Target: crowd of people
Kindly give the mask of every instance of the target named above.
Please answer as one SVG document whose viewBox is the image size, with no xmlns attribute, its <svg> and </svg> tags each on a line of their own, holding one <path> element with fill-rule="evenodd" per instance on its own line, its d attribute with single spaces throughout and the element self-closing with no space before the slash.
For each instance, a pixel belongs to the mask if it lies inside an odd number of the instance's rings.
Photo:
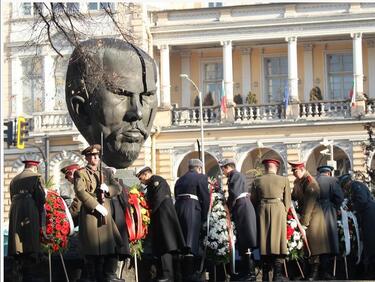
<svg viewBox="0 0 375 282">
<path fill-rule="evenodd" d="M 257 281 L 256 268 L 261 270 L 263 281 L 286 281 L 285 260 L 288 256 L 287 237 L 287 216 L 290 210 L 295 214 L 304 242 L 305 257 L 302 267 L 307 280 L 334 280 L 332 269 L 334 257 L 340 255 L 337 215 L 338 209 L 350 207 L 357 216 L 363 248 L 362 259 L 368 270 L 366 274 L 368 279 L 375 279 L 374 269 L 370 266 L 375 264 L 375 202 L 367 186 L 352 179 L 348 173 L 337 178 L 332 176 L 333 168 L 329 166 L 318 167 L 318 176 L 314 179 L 306 169 L 303 162 L 289 162 L 295 180 L 291 188 L 288 177 L 279 175 L 280 161 L 273 159 L 263 159 L 264 174 L 256 178 L 249 189 L 245 175 L 237 171 L 235 159 L 224 159 L 219 162 L 222 173 L 227 179 L 227 208 L 235 227 L 236 249 L 241 263 L 236 280 L 245 281 Z M 157 259 L 157 271 L 152 281 L 203 281 L 202 274 L 207 265 L 202 244 L 206 234 L 207 222 L 212 206 L 212 202 L 208 176 L 203 173 L 203 163 L 198 159 L 190 159 L 189 170 L 176 181 L 172 198 L 171 189 L 164 177 L 153 174 L 152 169 L 147 166 L 137 170 L 136 175 L 143 187 L 150 211 L 149 235 L 147 239 L 150 243 L 152 255 Z M 127 187 L 117 180 L 113 169 L 102 167 L 100 159 L 101 146 L 96 144 L 81 151 L 87 162 L 86 168 L 74 164 L 64 167 L 61 171 L 72 186 L 74 192 L 60 191 L 60 196 L 66 200 L 68 210 L 79 229 L 80 250 L 84 259 L 83 271 L 78 281 L 125 281 L 117 273 L 119 261 L 130 257 L 129 243 L 124 210 L 129 209 Z M 41 249 L 41 239 L 46 191 L 43 179 L 37 171 L 38 162 L 26 160 L 24 171 L 15 177 L 10 184 L 11 201 L 9 232 L 9 255 L 14 257 L 24 281 L 37 281 L 33 274 Z"/>
</svg>

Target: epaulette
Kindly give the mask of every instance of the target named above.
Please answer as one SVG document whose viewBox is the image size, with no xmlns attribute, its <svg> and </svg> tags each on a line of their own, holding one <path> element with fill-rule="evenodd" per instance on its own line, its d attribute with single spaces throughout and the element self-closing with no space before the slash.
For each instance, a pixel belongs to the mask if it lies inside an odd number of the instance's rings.
<svg viewBox="0 0 375 282">
<path fill-rule="evenodd" d="M 307 182 L 309 183 L 313 182 L 313 178 L 314 179 L 311 175 L 308 175 L 307 178 Z"/>
<path fill-rule="evenodd" d="M 155 181 L 153 184 L 154 184 L 154 187 L 156 187 L 160 185 L 160 182 L 159 181 Z"/>
</svg>

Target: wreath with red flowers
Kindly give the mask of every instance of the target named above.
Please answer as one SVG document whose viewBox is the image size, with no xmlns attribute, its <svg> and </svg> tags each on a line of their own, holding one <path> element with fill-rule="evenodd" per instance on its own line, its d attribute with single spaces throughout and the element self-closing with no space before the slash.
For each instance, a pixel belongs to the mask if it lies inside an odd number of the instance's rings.
<svg viewBox="0 0 375 282">
<path fill-rule="evenodd" d="M 68 237 L 70 233 L 71 228 L 68 216 L 66 213 L 66 208 L 65 204 L 63 200 L 58 193 L 52 191 L 48 191 L 47 193 L 45 205 L 44 205 L 46 220 L 45 225 L 41 229 L 41 238 L 42 248 L 45 252 L 50 253 L 62 252 L 67 249 L 68 245 Z"/>
</svg>

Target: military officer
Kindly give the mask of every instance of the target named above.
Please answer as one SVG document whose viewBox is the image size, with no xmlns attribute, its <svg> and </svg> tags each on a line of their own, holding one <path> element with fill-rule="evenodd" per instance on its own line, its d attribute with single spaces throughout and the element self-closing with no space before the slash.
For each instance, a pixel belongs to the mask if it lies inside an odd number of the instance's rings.
<svg viewBox="0 0 375 282">
<path fill-rule="evenodd" d="M 350 174 L 346 174 L 339 177 L 339 182 L 344 191 L 345 195 L 348 196 L 352 204 L 353 209 L 356 213 L 361 232 L 361 236 L 363 243 L 363 249 L 364 263 L 366 267 L 366 279 L 375 280 L 375 271 L 374 267 L 375 263 L 375 201 L 368 187 L 363 183 L 358 181 L 352 180 Z"/>
<path fill-rule="evenodd" d="M 77 197 L 75 196 L 74 189 L 70 187 L 65 187 L 65 189 L 59 191 L 61 196 L 66 202 L 68 206 L 70 214 L 72 215 L 72 217 L 76 225 L 78 222 L 78 216 L 81 205 L 81 203 Z M 73 185 L 74 183 L 74 172 L 80 168 L 81 167 L 77 164 L 71 164 L 69 165 L 64 167 L 60 170 L 64 175 L 66 180 Z"/>
<path fill-rule="evenodd" d="M 19 174 L 11 181 L 10 186 L 11 205 L 10 209 L 9 218 L 8 254 L 14 257 L 16 265 L 21 268 L 20 274 L 23 276 L 23 281 L 36 281 L 32 272 L 38 260 L 41 251 L 40 238 L 41 219 L 43 214 L 45 200 L 44 181 L 41 176 L 37 171 L 39 161 L 29 160 L 24 160 L 25 167 L 23 171 Z"/>
<path fill-rule="evenodd" d="M 114 178 L 112 173 L 108 170 L 99 171 L 101 146 L 97 144 L 93 144 L 82 151 L 82 155 L 84 155 L 87 162 L 87 166 L 75 171 L 74 176 L 74 188 L 77 198 L 81 201 L 82 205 L 79 214 L 79 236 L 83 254 L 85 257 L 89 281 L 124 281 L 121 279 L 117 279 L 116 274 L 118 259 L 116 253 L 116 247 L 123 244 L 120 234 L 111 216 L 111 210 L 109 198 L 116 196 L 121 192 L 121 188 L 118 182 Z M 100 183 L 102 179 L 104 183 Z M 102 173 L 102 178 L 99 174 Z M 104 201 L 101 197 L 104 196 Z"/>
<path fill-rule="evenodd" d="M 277 175 L 278 170 L 280 166 L 280 162 L 275 159 L 264 159 L 262 162 L 265 168 L 265 173 L 263 176 L 256 178 L 252 186 L 251 198 L 256 208 L 259 226 L 259 232 L 260 250 L 263 262 L 263 281 L 268 281 L 270 269 L 272 265 L 274 269 L 274 280 L 281 281 L 285 279 L 282 274 L 282 269 L 285 257 L 287 254 L 287 214 L 291 204 L 291 192 L 288 178 L 283 176 Z"/>
<path fill-rule="evenodd" d="M 227 204 L 236 228 L 236 233 L 237 241 L 236 239 L 237 248 L 240 254 L 242 263 L 244 266 L 245 271 L 240 279 L 244 281 L 256 281 L 254 261 L 251 252 L 253 248 L 257 247 L 257 227 L 255 211 L 250 199 L 250 195 L 247 188 L 245 176 L 236 170 L 234 159 L 224 159 L 220 162 L 220 166 L 223 173 L 228 179 L 228 190 L 229 194 Z"/>
<path fill-rule="evenodd" d="M 140 169 L 136 174 L 141 183 L 147 186 L 147 193 L 145 195 L 151 210 L 151 217 L 150 230 L 152 247 L 154 255 L 157 256 L 161 263 L 161 272 L 157 281 L 173 282 L 178 280 L 176 276 L 179 274 L 174 271 L 173 262 L 173 257 L 174 255 L 177 262 L 176 255 L 185 248 L 185 243 L 183 235 L 173 203 L 169 186 L 165 179 L 160 176 L 152 174 L 152 169 L 147 166 Z"/>
<path fill-rule="evenodd" d="M 316 179 L 319 185 L 320 189 L 320 193 L 319 202 L 323 210 L 324 215 L 327 229 L 328 236 L 330 244 L 330 250 L 329 255 L 323 255 L 320 257 L 321 263 L 321 278 L 325 280 L 329 280 L 333 278 L 330 273 L 330 257 L 333 256 L 339 255 L 339 242 L 337 224 L 337 211 L 340 207 L 344 199 L 344 195 L 338 183 L 337 178 L 331 176 L 334 169 L 332 166 L 325 165 L 317 167 L 318 175 Z"/>
<path fill-rule="evenodd" d="M 175 184 L 174 193 L 176 198 L 175 207 L 187 248 L 187 253 L 184 257 L 183 267 L 184 275 L 187 280 L 199 280 L 196 274 L 194 274 L 194 256 L 199 256 L 199 243 L 200 233 L 202 226 L 207 220 L 210 199 L 208 187 L 208 177 L 204 174 L 202 172 L 203 163 L 198 159 L 191 159 L 189 162 L 189 171 L 179 178 Z"/>
<path fill-rule="evenodd" d="M 292 199 L 298 202 L 298 207 L 297 212 L 301 215 L 300 222 L 306 229 L 306 235 L 311 253 L 311 257 L 309 260 L 311 267 L 311 271 L 309 275 L 309 280 L 317 280 L 319 276 L 319 262 L 320 264 L 319 256 L 321 255 L 330 253 L 330 247 L 326 224 L 323 210 L 319 201 L 320 195 L 320 190 L 319 185 L 306 169 L 303 162 L 289 162 L 292 168 L 292 171 L 295 178 L 292 195 Z"/>
</svg>

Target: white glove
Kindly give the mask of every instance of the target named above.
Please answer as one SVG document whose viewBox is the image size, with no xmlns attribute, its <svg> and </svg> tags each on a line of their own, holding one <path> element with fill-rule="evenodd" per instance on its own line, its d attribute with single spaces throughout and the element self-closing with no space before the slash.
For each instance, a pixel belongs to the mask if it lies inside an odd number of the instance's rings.
<svg viewBox="0 0 375 282">
<path fill-rule="evenodd" d="M 100 185 L 100 189 L 103 191 L 108 193 L 109 191 L 109 187 L 104 183 Z"/>
<path fill-rule="evenodd" d="M 99 204 L 95 207 L 95 211 L 96 209 L 100 214 L 104 216 L 108 215 L 108 211 L 103 205 Z"/>
</svg>

